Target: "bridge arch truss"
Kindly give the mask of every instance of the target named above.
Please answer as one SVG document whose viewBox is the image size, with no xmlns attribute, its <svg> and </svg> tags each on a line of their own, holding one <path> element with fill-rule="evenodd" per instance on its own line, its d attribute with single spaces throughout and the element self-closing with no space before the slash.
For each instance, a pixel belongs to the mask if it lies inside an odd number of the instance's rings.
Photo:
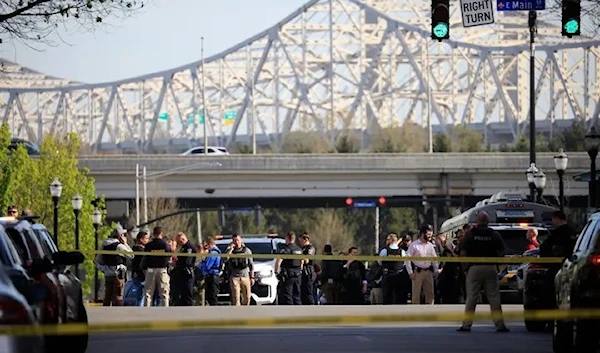
<svg viewBox="0 0 600 353">
<path fill-rule="evenodd" d="M 408 120 L 425 126 L 430 122 L 444 131 L 457 124 L 480 124 L 487 138 L 490 125 L 499 127 L 514 138 L 526 131 L 529 112 L 529 35 L 526 12 L 500 13 L 494 25 L 472 28 L 462 27 L 458 0 L 451 0 L 451 40 L 438 43 L 430 39 L 430 7 L 427 1 L 405 0 L 312 0 L 276 25 L 225 51 L 204 60 L 161 72 L 110 83 L 92 84 L 75 83 L 48 77 L 35 77 L 17 70 L 0 84 L 0 118 L 11 125 L 14 135 L 38 142 L 46 134 L 77 133 L 86 143 L 99 147 L 103 144 L 139 144 L 150 147 L 164 140 L 200 140 L 203 136 L 203 119 L 211 142 L 226 145 L 236 142 L 247 143 L 253 129 L 261 142 L 277 145 L 286 134 L 294 130 L 310 131 L 321 135 L 332 143 L 346 130 L 369 134 L 382 127 L 399 125 Z M 600 41 L 584 37 L 567 39 L 560 37 L 560 26 L 542 17 L 538 20 L 536 52 L 536 115 L 543 124 L 553 126 L 556 121 L 574 119 L 595 121 L 600 113 Z"/>
</svg>

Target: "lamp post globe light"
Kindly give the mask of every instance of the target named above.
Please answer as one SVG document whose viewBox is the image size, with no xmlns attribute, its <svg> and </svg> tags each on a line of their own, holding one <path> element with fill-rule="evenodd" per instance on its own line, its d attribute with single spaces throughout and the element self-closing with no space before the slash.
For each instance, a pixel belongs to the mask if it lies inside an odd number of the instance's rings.
<svg viewBox="0 0 600 353">
<path fill-rule="evenodd" d="M 79 216 L 81 209 L 83 205 L 83 201 L 80 195 L 78 193 L 72 197 L 71 203 L 72 201 L 72 206 L 75 217 L 75 249 L 78 251 L 80 248 L 80 237 Z M 75 269 L 76 276 L 79 278 L 78 264 L 77 266 L 76 264 Z"/>
<path fill-rule="evenodd" d="M 535 202 L 535 189 L 536 189 L 535 185 L 535 181 L 534 174 L 538 172 L 538 168 L 536 167 L 535 163 L 531 163 L 529 168 L 528 168 L 526 172 L 527 180 L 530 190 L 530 198 L 532 202 Z"/>
<path fill-rule="evenodd" d="M 545 173 L 541 170 L 538 170 L 534 175 L 534 182 L 537 193 L 538 202 L 542 204 L 543 198 L 543 192 L 545 188 L 546 184 L 546 177 Z"/>
<path fill-rule="evenodd" d="M 559 178 L 559 206 L 561 211 L 564 211 L 564 175 L 566 170 L 568 166 L 568 156 L 561 147 L 558 154 L 554 156 L 554 162 L 556 171 Z"/>
<path fill-rule="evenodd" d="M 587 151 L 590 158 L 590 173 L 589 196 L 589 208 L 596 208 L 596 158 L 598 154 L 598 150 L 600 146 L 600 136 L 596 130 L 595 126 L 592 126 L 589 131 L 585 136 L 584 141 L 585 147 Z"/>
<path fill-rule="evenodd" d="M 102 213 L 97 209 L 95 209 L 92 214 L 92 220 L 95 232 L 94 236 L 95 242 L 95 250 L 98 250 L 99 227 L 102 222 Z M 98 302 L 99 280 L 98 278 L 99 276 L 98 268 L 95 265 L 94 278 L 94 302 Z"/>
<path fill-rule="evenodd" d="M 57 247 L 59 246 L 58 243 L 58 203 L 62 193 L 62 184 L 56 177 L 50 185 L 50 193 L 52 198 L 53 206 L 53 230 L 54 240 Z"/>
</svg>

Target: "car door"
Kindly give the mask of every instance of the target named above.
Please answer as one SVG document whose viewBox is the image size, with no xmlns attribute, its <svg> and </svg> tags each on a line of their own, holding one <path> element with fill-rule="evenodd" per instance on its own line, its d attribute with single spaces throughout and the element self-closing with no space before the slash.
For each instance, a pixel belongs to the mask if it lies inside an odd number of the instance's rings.
<svg viewBox="0 0 600 353">
<path fill-rule="evenodd" d="M 574 248 L 573 254 L 564 261 L 561 269 L 557 276 L 556 286 L 558 295 L 557 302 L 560 309 L 571 309 L 571 295 L 573 284 L 576 279 L 574 276 L 577 272 L 579 261 L 583 254 L 592 237 L 598 230 L 600 223 L 598 218 L 592 218 L 584 228 L 578 238 Z"/>
</svg>

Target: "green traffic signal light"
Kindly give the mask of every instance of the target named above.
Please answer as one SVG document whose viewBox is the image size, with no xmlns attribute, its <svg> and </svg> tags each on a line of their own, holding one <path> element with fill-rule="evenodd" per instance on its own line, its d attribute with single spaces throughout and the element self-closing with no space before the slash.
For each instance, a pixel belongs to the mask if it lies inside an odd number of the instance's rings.
<svg viewBox="0 0 600 353">
<path fill-rule="evenodd" d="M 574 19 L 568 20 L 564 26 L 565 32 L 568 34 L 573 34 L 577 32 L 579 28 L 579 24 L 577 20 Z"/>
<path fill-rule="evenodd" d="M 443 23 L 438 23 L 433 29 L 433 34 L 438 38 L 443 38 L 447 35 L 449 30 L 448 25 L 449 24 Z"/>
</svg>

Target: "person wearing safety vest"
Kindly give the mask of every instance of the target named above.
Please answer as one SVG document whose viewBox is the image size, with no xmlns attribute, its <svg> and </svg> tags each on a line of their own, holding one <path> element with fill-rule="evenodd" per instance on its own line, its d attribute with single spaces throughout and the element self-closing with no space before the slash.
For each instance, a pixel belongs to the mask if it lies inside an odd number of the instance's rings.
<svg viewBox="0 0 600 353">
<path fill-rule="evenodd" d="M 254 283 L 254 264 L 251 257 L 241 258 L 227 258 L 227 266 L 230 273 L 229 281 L 230 285 L 230 292 L 232 305 L 238 306 L 243 305 L 250 305 L 251 292 L 251 288 Z M 232 238 L 232 242 L 227 249 L 228 254 L 241 255 L 252 255 L 252 251 L 243 244 L 240 234 L 234 234 Z"/>
<path fill-rule="evenodd" d="M 116 254 L 112 255 L 106 254 L 98 254 L 95 261 L 98 269 L 104 273 L 105 279 L 105 286 L 103 306 L 123 306 L 123 298 L 124 282 L 127 269 L 125 260 L 134 258 L 133 251 L 127 243 L 126 230 L 119 225 L 113 231 L 110 237 L 103 242 L 101 250 L 106 251 L 118 251 L 132 254 Z"/>
</svg>

